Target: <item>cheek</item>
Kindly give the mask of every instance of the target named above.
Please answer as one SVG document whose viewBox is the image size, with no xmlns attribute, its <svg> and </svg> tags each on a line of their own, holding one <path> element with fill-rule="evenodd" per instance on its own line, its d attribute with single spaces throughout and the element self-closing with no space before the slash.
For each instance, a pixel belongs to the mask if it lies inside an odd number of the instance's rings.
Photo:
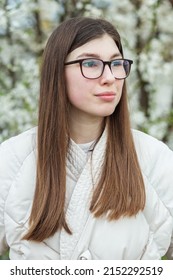
<svg viewBox="0 0 173 280">
<path fill-rule="evenodd" d="M 124 82 L 124 80 L 118 80 L 117 87 L 119 92 L 122 93 Z"/>
<path fill-rule="evenodd" d="M 122 95 L 123 88 L 124 82 L 123 80 L 118 80 L 116 84 L 117 93 L 118 93 L 119 99 L 119 101 Z"/>
<path fill-rule="evenodd" d="M 80 75 L 79 74 L 71 73 L 71 71 L 67 71 L 65 77 L 66 77 L 67 91 L 67 95 L 70 102 L 71 103 L 75 105 L 83 103 L 87 98 L 87 94 L 90 90 L 89 86 L 87 85 L 87 81 Z"/>
<path fill-rule="evenodd" d="M 71 104 L 76 105 L 81 104 L 83 101 L 84 97 L 83 94 L 84 96 L 83 86 L 80 84 L 79 79 L 78 82 L 76 82 L 77 80 L 75 79 L 67 79 L 67 95 L 69 100 Z"/>
<path fill-rule="evenodd" d="M 83 98 L 80 93 L 81 92 L 76 92 L 75 90 L 73 91 L 74 90 L 69 90 L 68 94 L 68 98 L 70 102 L 72 105 L 77 105 L 75 106 L 82 104 L 83 102 Z"/>
</svg>

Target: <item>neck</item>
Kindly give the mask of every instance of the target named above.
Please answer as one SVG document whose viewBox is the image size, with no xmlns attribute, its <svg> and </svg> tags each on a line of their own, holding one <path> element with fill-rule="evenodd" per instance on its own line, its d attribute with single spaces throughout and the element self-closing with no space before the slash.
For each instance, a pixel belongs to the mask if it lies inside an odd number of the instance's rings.
<svg viewBox="0 0 173 280">
<path fill-rule="evenodd" d="M 70 121 L 70 135 L 74 142 L 78 144 L 88 143 L 97 139 L 100 135 L 102 131 L 103 119 L 104 118 L 92 118 L 92 120 L 90 119 L 76 118 L 72 118 Z"/>
</svg>

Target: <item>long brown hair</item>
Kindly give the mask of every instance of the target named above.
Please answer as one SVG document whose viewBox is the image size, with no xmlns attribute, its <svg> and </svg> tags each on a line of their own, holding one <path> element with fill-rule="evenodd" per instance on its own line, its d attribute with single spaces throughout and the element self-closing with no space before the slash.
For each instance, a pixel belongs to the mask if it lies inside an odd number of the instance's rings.
<svg viewBox="0 0 173 280">
<path fill-rule="evenodd" d="M 75 17 L 64 22 L 56 28 L 48 40 L 44 53 L 41 75 L 39 112 L 37 146 L 38 150 L 37 159 L 37 166 L 36 187 L 30 219 L 30 229 L 23 239 L 38 241 L 40 242 L 51 236 L 58 230 L 63 228 L 71 235 L 70 228 L 66 222 L 64 209 L 66 188 L 66 158 L 70 136 L 69 132 L 68 111 L 69 102 L 67 98 L 66 82 L 64 72 L 64 64 L 67 56 L 70 52 L 89 41 L 102 36 L 106 33 L 112 37 L 123 57 L 123 52 L 119 34 L 112 24 L 102 19 L 97 19 L 81 17 Z M 145 194 L 144 185 L 131 133 L 127 101 L 125 82 L 121 99 L 113 114 L 107 118 L 107 144 L 102 173 L 93 195 L 90 209 L 97 218 L 107 213 L 109 219 L 117 219 L 124 215 L 130 216 L 136 214 L 145 207 Z"/>
</svg>

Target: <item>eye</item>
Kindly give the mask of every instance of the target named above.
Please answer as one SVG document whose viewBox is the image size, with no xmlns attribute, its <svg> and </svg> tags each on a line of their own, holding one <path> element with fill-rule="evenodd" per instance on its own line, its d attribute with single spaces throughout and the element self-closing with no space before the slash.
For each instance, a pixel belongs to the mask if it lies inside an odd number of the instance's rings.
<svg viewBox="0 0 173 280">
<path fill-rule="evenodd" d="M 122 60 L 116 60 L 112 61 L 111 65 L 114 67 L 122 66 Z"/>
<path fill-rule="evenodd" d="M 98 67 L 100 63 L 99 62 L 98 60 L 92 59 L 86 59 L 88 60 L 84 60 L 82 64 L 82 66 L 90 68 L 97 67 Z"/>
</svg>

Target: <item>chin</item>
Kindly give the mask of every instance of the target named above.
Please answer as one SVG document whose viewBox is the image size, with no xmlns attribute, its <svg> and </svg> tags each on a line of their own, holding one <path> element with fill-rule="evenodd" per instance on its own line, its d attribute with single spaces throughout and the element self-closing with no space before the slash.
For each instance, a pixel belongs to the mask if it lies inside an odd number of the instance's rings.
<svg viewBox="0 0 173 280">
<path fill-rule="evenodd" d="M 112 106 L 110 106 L 106 108 L 107 107 L 103 108 L 104 109 L 99 112 L 101 112 L 103 117 L 105 117 L 109 116 L 113 114 L 116 108 L 116 107 L 115 103 L 114 106 L 112 103 Z"/>
<path fill-rule="evenodd" d="M 115 108 L 111 109 L 113 110 L 105 111 L 102 116 L 105 117 L 107 117 L 113 114 L 115 110 Z"/>
</svg>

